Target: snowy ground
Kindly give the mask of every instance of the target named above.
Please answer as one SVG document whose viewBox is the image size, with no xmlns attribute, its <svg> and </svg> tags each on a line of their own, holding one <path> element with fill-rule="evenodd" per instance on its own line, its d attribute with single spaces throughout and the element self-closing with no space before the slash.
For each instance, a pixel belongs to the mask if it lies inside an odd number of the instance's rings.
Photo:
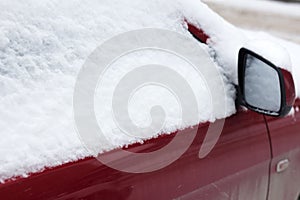
<svg viewBox="0 0 300 200">
<path fill-rule="evenodd" d="M 277 1 L 255 0 L 204 0 L 209 6 L 211 8 L 227 20 L 233 24 L 239 27 L 254 30 L 262 31 L 267 32 L 271 34 L 300 44 L 300 3 L 286 3 Z"/>
</svg>

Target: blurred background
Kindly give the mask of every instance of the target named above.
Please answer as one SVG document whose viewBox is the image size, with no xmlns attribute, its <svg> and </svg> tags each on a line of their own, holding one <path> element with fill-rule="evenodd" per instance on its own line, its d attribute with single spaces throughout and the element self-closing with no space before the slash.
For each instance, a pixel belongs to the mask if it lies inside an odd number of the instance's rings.
<svg viewBox="0 0 300 200">
<path fill-rule="evenodd" d="M 280 1 L 270 0 L 203 0 L 206 4 L 216 12 L 222 16 L 228 21 L 237 26 L 240 27 L 251 30 L 255 30 L 267 32 L 280 37 L 300 44 L 300 0 L 284 0 Z"/>
</svg>

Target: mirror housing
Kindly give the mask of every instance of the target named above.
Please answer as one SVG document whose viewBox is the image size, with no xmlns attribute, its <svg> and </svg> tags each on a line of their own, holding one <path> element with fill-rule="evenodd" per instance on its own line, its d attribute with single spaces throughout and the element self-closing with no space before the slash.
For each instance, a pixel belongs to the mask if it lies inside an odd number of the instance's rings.
<svg viewBox="0 0 300 200">
<path fill-rule="evenodd" d="M 295 101 L 295 91 L 294 82 L 291 73 L 286 70 L 280 68 L 272 63 L 268 60 L 248 49 L 243 48 L 239 50 L 238 65 L 238 84 L 239 82 L 238 92 L 239 100 L 240 104 L 256 112 L 272 116 L 283 116 L 287 115 L 290 111 Z"/>
</svg>

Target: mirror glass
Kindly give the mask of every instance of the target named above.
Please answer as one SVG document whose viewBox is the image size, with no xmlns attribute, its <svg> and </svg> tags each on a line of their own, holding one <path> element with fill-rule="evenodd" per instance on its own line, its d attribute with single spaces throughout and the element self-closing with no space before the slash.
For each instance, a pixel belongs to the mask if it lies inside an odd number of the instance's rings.
<svg viewBox="0 0 300 200">
<path fill-rule="evenodd" d="M 279 112 L 281 105 L 281 92 L 280 81 L 278 73 L 275 69 L 259 59 L 251 55 L 247 54 L 246 56 L 246 60 L 244 84 L 244 96 L 246 103 L 255 108 L 261 109 L 266 111 L 275 112 Z"/>
</svg>

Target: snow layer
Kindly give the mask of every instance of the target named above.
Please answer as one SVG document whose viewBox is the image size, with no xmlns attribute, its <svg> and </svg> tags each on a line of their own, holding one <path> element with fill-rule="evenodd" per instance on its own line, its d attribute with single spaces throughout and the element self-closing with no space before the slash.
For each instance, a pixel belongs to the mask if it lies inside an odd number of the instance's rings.
<svg viewBox="0 0 300 200">
<path fill-rule="evenodd" d="M 210 36 L 209 45 L 211 48 L 211 56 L 215 58 L 217 62 L 221 65 L 224 72 L 228 78 L 237 85 L 237 69 L 238 53 L 241 47 L 245 47 L 256 52 L 272 62 L 273 63 L 278 66 L 293 72 L 294 79 L 297 85 L 300 85 L 300 76 L 299 78 L 300 63 L 298 53 L 300 50 L 300 46 L 296 44 L 286 41 L 263 32 L 256 32 L 247 30 L 243 30 L 233 26 L 211 10 L 202 5 L 201 12 L 198 12 L 199 6 L 197 1 L 187 0 L 183 6 L 184 15 L 200 28 L 201 28 Z M 296 92 L 300 95 L 299 87 L 297 86 Z M 238 3 L 244 0 L 237 0 L 235 5 Z M 191 9 L 190 5 L 193 5 Z"/>
<path fill-rule="evenodd" d="M 99 1 L 93 0 L 83 3 L 79 0 L 70 2 L 57 0 L 41 1 L 30 0 L 25 2 L 12 0 L 14 1 L 0 1 L 1 12 L 0 17 L 1 34 L 0 39 L 0 120 L 1 137 L 0 148 L 0 180 L 42 170 L 45 167 L 55 166 L 91 155 L 81 143 L 75 129 L 72 112 L 72 97 L 76 75 L 86 59 L 95 48 L 108 38 L 123 32 L 141 28 L 150 27 L 168 29 L 182 33 L 193 39 L 183 26 L 184 17 L 179 9 L 181 5 L 172 1 L 165 1 L 155 0 L 148 2 L 136 0 L 120 1 L 103 0 Z M 187 126 L 195 125 L 200 121 L 214 121 L 216 117 L 212 115 L 212 109 L 209 103 L 209 91 L 205 90 L 204 83 L 188 69 L 188 64 L 169 55 L 158 54 L 154 52 L 144 52 L 144 55 L 131 55 L 131 60 L 117 63 L 115 77 L 131 64 L 137 64 L 136 60 L 142 63 L 153 62 L 172 66 L 181 73 L 185 73 L 198 95 L 201 116 L 199 121 L 192 121 L 184 125 Z M 176 100 L 168 98 L 170 94 L 155 88 L 150 88 L 151 98 L 143 98 L 143 105 L 139 105 L 139 97 L 134 96 L 132 102 L 137 102 L 135 106 L 130 103 L 130 113 L 134 122 L 142 126 L 149 123 L 148 114 L 149 106 L 158 103 L 167 107 L 166 111 L 169 115 L 164 132 L 174 131 L 178 127 L 174 126 L 178 113 Z M 105 115 L 107 108 L 102 106 L 97 116 L 104 127 L 113 132 L 106 137 L 111 140 L 111 144 L 103 144 L 102 150 L 115 148 L 140 140 L 140 138 L 124 136 L 113 130 L 113 121 Z M 220 119 L 235 112 L 233 87 L 227 83 L 228 104 L 226 113 L 219 116 Z M 108 89 L 115 82 L 113 77 L 108 82 Z M 148 138 L 154 137 L 158 133 L 152 133 Z M 203 49 L 208 50 L 203 44 Z"/>
<path fill-rule="evenodd" d="M 221 0 L 203 0 L 207 2 L 212 2 L 221 3 L 227 6 L 227 7 L 236 8 L 241 8 L 244 10 L 258 11 L 264 13 L 268 14 L 271 13 L 294 17 L 300 17 L 300 7 L 299 3 L 293 3 L 289 2 L 288 4 L 284 2 L 269 0 Z"/>
<path fill-rule="evenodd" d="M 182 25 L 184 17 L 203 28 L 210 36 L 209 48 L 202 46 L 220 66 L 226 82 L 227 108 L 226 113 L 222 117 L 227 117 L 235 112 L 234 102 L 235 92 L 231 84 L 237 82 L 236 70 L 237 55 L 239 48 L 243 46 L 249 38 L 248 33 L 236 28 L 225 21 L 201 2 L 191 0 L 178 2 L 169 0 L 162 1 L 158 0 L 147 1 L 131 0 L 118 1 L 114 0 L 92 0 L 84 2 L 77 0 L 71 2 L 54 0 L 42 1 L 29 0 L 25 1 L 7 1 L 1 0 L 0 5 L 2 10 L 0 14 L 0 87 L 0 135 L 2 139 L 0 143 L 0 180 L 21 175 L 25 176 L 29 173 L 39 171 L 47 167 L 55 166 L 91 155 L 82 145 L 74 128 L 72 112 L 72 96 L 76 75 L 90 53 L 104 41 L 112 36 L 123 32 L 146 27 L 152 27 L 173 30 L 191 37 Z M 200 91 L 199 99 L 201 117 L 199 121 L 214 121 L 217 117 L 211 115 L 211 109 L 209 105 L 205 104 L 208 93 L 199 79 L 191 75 L 191 81 L 195 90 Z M 169 97 L 167 92 L 151 87 L 144 95 L 157 91 L 157 95 L 148 99 L 146 105 L 160 104 L 167 105 L 171 114 L 170 119 L 177 119 L 171 115 L 178 113 L 176 101 Z M 173 56 L 159 55 L 154 52 L 144 52 L 144 55 L 132 55 L 132 57 L 139 58 L 142 63 L 155 59 L 155 62 L 173 65 L 178 70 L 184 70 L 186 63 L 176 60 Z M 139 104 L 139 96 L 134 96 L 133 101 L 136 105 L 130 104 L 130 114 L 133 118 L 133 122 L 142 126 L 149 123 L 147 116 L 139 113 L 147 113 L 149 108 Z M 119 147 L 139 140 L 135 137 L 123 137 L 117 134 L 112 134 L 110 139 L 114 142 L 109 145 L 103 145 L 103 150 Z M 97 114 L 99 121 L 109 127 L 111 122 L 102 112 Z M 299 46 L 281 41 L 292 53 Z M 171 120 L 164 131 L 168 132 L 175 130 Z M 292 64 L 300 63 L 298 57 L 292 55 Z M 154 133 L 148 137 L 153 137 L 158 133 Z M 188 126 L 195 125 L 192 121 Z M 125 63 L 129 60 L 120 63 Z"/>
<path fill-rule="evenodd" d="M 266 33 L 262 32 L 256 32 L 245 30 L 244 32 L 248 37 L 250 42 L 247 44 L 256 42 L 256 47 L 252 47 L 255 49 L 265 57 L 278 66 L 286 69 L 292 72 L 293 77 L 295 82 L 296 91 L 296 95 L 299 99 L 300 95 L 300 59 L 298 53 L 300 50 L 300 45 L 278 38 Z M 261 46 L 260 50 L 258 50 L 257 46 Z"/>
</svg>

